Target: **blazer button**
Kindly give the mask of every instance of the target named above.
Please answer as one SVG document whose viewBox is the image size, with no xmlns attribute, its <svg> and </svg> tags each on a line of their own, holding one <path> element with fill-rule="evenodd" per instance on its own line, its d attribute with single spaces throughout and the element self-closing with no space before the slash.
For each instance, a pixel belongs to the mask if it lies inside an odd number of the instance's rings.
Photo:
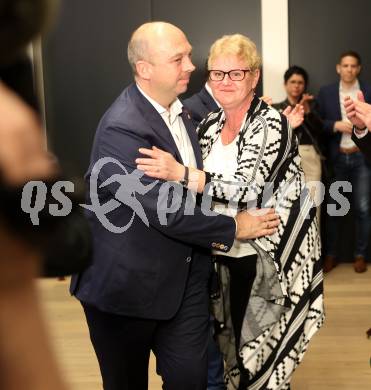
<svg viewBox="0 0 371 390">
<path fill-rule="evenodd" d="M 191 257 L 187 257 L 186 260 L 187 263 L 190 263 L 192 259 Z"/>
</svg>

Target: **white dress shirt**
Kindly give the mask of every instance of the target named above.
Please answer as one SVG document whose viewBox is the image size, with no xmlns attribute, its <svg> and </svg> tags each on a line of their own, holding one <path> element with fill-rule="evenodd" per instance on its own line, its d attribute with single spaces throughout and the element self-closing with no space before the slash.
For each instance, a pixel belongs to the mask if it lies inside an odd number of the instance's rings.
<svg viewBox="0 0 371 390">
<path fill-rule="evenodd" d="M 237 161 L 238 147 L 237 148 L 238 135 L 229 145 L 223 145 L 220 134 L 210 152 L 204 161 L 204 167 L 205 171 L 219 173 L 225 175 L 233 175 L 237 170 L 238 165 Z M 246 241 L 235 240 L 229 252 L 226 253 L 215 249 L 213 250 L 213 254 L 228 256 L 236 258 L 252 255 L 256 253 L 255 249 Z M 218 213 L 229 216 L 235 217 L 238 211 L 238 205 L 231 202 L 227 204 L 220 202 L 212 202 L 213 210 Z M 231 191 L 236 192 L 234 187 L 231 183 L 230 187 Z M 245 122 L 245 118 L 242 122 L 241 129 Z M 236 183 L 236 185 L 240 185 L 242 183 Z"/>
<path fill-rule="evenodd" d="M 340 80 L 339 87 L 339 94 L 341 113 L 342 121 L 345 121 L 350 122 L 347 117 L 343 103 L 346 96 L 350 96 L 353 100 L 357 100 L 357 92 L 360 91 L 360 86 L 358 80 L 356 80 L 356 82 L 348 89 L 345 88 L 341 81 Z M 356 146 L 352 139 L 351 140 L 352 134 L 344 133 L 342 133 L 341 141 L 340 143 L 340 147 L 345 149 L 352 148 Z"/>
<path fill-rule="evenodd" d="M 138 84 L 137 85 L 138 89 L 142 94 L 153 106 L 160 115 L 166 124 L 172 136 L 181 156 L 183 161 L 183 165 L 190 167 L 196 168 L 197 166 L 194 151 L 186 129 L 181 116 L 183 106 L 179 99 L 177 99 L 170 105 L 169 110 L 165 108 L 149 96 L 142 90 Z"/>
</svg>

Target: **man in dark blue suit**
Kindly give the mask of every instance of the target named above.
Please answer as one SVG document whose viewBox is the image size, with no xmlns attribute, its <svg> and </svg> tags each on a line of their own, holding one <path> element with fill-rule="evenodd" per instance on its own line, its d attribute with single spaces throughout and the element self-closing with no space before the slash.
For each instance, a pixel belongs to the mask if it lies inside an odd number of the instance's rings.
<svg viewBox="0 0 371 390">
<path fill-rule="evenodd" d="M 212 95 L 211 89 L 206 82 L 200 91 L 196 93 L 190 97 L 186 99 L 182 102 L 189 112 L 196 126 L 210 113 L 218 109 L 219 107 Z"/>
<path fill-rule="evenodd" d="M 367 102 L 371 102 L 371 88 L 357 79 L 361 69 L 361 60 L 359 54 L 353 51 L 349 51 L 342 54 L 336 68 L 340 78 L 339 82 L 321 88 L 318 97 L 319 111 L 324 123 L 324 129 L 329 137 L 329 163 L 333 169 L 334 173 L 333 181 L 348 181 L 352 184 L 351 205 L 354 212 L 357 233 L 355 237 L 354 262 L 354 268 L 356 272 L 363 272 L 367 270 L 366 256 L 370 227 L 369 213 L 370 205 L 370 170 L 362 153 L 352 140 L 352 125 L 347 118 L 343 103 L 344 97 L 349 96 L 355 100 L 358 92 L 362 91 Z M 326 236 L 327 241 L 325 246 L 326 252 L 324 263 L 324 271 L 329 272 L 336 264 L 339 223 L 334 216 L 328 216 Z"/>
<path fill-rule="evenodd" d="M 191 118 L 184 112 L 177 96 L 185 91 L 194 67 L 190 59 L 191 47 L 183 32 L 171 24 L 160 22 L 142 24 L 133 34 L 128 47 L 128 57 L 134 71 L 135 83 L 126 88 L 101 119 L 95 137 L 87 178 L 90 182 L 90 195 L 95 213 L 88 212 L 94 239 L 93 261 L 91 267 L 73 278 L 70 291 L 82 302 L 88 324 L 91 338 L 100 366 L 105 390 L 142 390 L 148 387 L 148 363 L 151 349 L 156 356 L 158 373 L 162 376 L 166 390 L 203 390 L 206 386 L 208 330 L 208 301 L 207 284 L 211 265 L 209 252 L 212 247 L 228 251 L 235 238 L 249 238 L 273 233 L 278 223 L 275 214 L 271 213 L 260 217 L 250 215 L 246 212 L 237 215 L 236 220 L 222 215 L 205 216 L 199 206 L 193 207 L 192 198 L 183 185 L 187 185 L 189 171 L 183 167 L 184 183 L 163 183 L 135 171 L 139 148 L 157 147 L 170 153 L 183 164 L 200 168 L 202 164 L 201 154 Z"/>
</svg>

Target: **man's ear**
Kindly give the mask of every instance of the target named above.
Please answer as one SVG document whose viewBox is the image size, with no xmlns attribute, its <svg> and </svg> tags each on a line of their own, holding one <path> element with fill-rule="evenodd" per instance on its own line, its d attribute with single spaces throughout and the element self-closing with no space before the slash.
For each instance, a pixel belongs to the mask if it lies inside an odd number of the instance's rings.
<svg viewBox="0 0 371 390">
<path fill-rule="evenodd" d="M 336 70 L 337 74 L 340 74 L 340 70 L 341 68 L 340 69 L 341 65 L 339 64 L 336 65 Z"/>
<path fill-rule="evenodd" d="M 142 60 L 141 60 L 136 63 L 136 71 L 138 76 L 143 79 L 148 80 L 150 79 L 152 70 L 152 66 L 149 62 Z"/>
</svg>

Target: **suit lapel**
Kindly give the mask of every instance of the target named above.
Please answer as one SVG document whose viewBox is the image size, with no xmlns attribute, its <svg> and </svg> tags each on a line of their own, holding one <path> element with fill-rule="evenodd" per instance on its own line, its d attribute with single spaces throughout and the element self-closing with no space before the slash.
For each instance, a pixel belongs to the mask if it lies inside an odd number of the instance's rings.
<svg viewBox="0 0 371 390">
<path fill-rule="evenodd" d="M 333 91 L 334 95 L 334 101 L 336 104 L 334 107 L 336 111 L 336 117 L 339 118 L 340 121 L 342 117 L 341 114 L 340 98 L 339 93 L 340 95 L 340 83 L 338 82 L 335 87 Z"/>
<path fill-rule="evenodd" d="M 134 101 L 136 105 L 145 119 L 153 130 L 154 130 L 162 144 L 164 144 L 166 148 L 166 151 L 173 153 L 175 157 L 179 162 L 183 163 L 180 153 L 168 127 L 164 121 L 161 116 L 152 105 L 139 91 L 135 84 L 131 87 L 131 94 Z"/>
<path fill-rule="evenodd" d="M 199 95 L 201 99 L 210 112 L 217 110 L 219 108 L 218 106 L 212 97 L 206 89 L 204 86 L 199 93 Z"/>
</svg>

